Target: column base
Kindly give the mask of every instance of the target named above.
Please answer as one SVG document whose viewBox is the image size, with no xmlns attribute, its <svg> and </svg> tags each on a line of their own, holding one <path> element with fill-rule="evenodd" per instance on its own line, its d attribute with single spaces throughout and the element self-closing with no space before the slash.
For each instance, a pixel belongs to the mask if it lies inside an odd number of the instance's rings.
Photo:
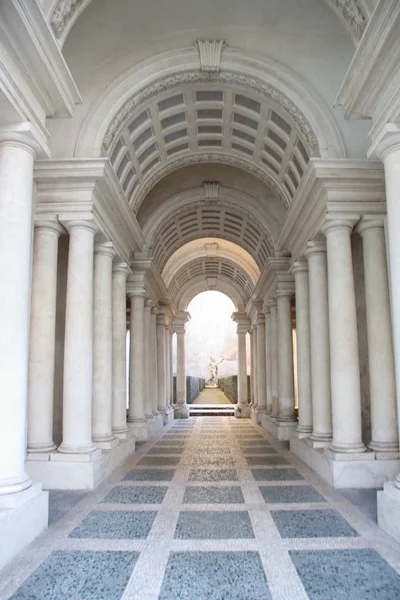
<svg viewBox="0 0 400 600">
<path fill-rule="evenodd" d="M 163 420 L 162 416 L 159 414 L 155 416 L 153 416 L 152 422 L 149 422 L 148 427 L 148 439 L 150 439 L 156 435 L 163 427 Z"/>
<path fill-rule="evenodd" d="M 162 415 L 163 421 L 164 426 L 174 420 L 174 411 L 169 407 L 168 407 L 164 410 L 160 411 Z"/>
<path fill-rule="evenodd" d="M 118 430 L 113 430 L 113 435 L 119 440 L 124 440 L 128 438 L 131 435 L 128 427 L 126 427 L 126 428 Z"/>
<path fill-rule="evenodd" d="M 261 418 L 261 424 L 264 429 L 273 436 L 280 441 L 289 441 L 293 432 L 297 426 L 297 421 L 281 421 L 277 418 L 275 418 L 270 415 L 263 414 Z"/>
<path fill-rule="evenodd" d="M 234 409 L 234 414 L 235 418 L 250 418 L 251 414 L 251 407 L 248 405 L 236 405 Z"/>
<path fill-rule="evenodd" d="M 133 434 L 136 441 L 139 442 L 147 441 L 148 439 L 149 422 L 144 419 L 128 423 L 129 428 Z"/>
<path fill-rule="evenodd" d="M 0 539 L 4 541 L 0 546 L 0 570 L 45 530 L 48 525 L 48 501 L 49 495 L 47 491 L 42 491 L 42 483 L 35 483 L 24 491 L 13 494 L 7 494 L 0 496 Z"/>
<path fill-rule="evenodd" d="M 393 481 L 385 482 L 383 491 L 377 491 L 377 503 L 378 523 L 379 527 L 385 531 L 389 535 L 393 537 L 396 541 L 400 543 L 400 489 L 396 487 Z"/>
<path fill-rule="evenodd" d="M 189 405 L 185 404 L 183 405 L 176 405 L 174 409 L 174 419 L 184 419 L 189 418 L 190 414 L 190 410 Z"/>
<path fill-rule="evenodd" d="M 261 424 L 261 414 L 258 412 L 257 407 L 252 406 L 250 410 L 250 418 L 258 424 Z"/>
<path fill-rule="evenodd" d="M 36 480 L 40 480 L 46 489 L 71 490 L 92 490 L 103 480 L 120 464 L 135 452 L 135 437 L 129 429 L 124 439 L 120 439 L 118 444 L 108 450 L 102 450 L 98 449 L 93 452 L 85 454 L 66 454 L 55 452 L 46 455 L 28 454 L 26 461 L 26 469 L 29 475 Z"/>
<path fill-rule="evenodd" d="M 373 439 L 368 446 L 370 450 L 374 451 L 378 460 L 394 459 L 399 458 L 399 447 L 397 443 L 374 442 Z"/>
<path fill-rule="evenodd" d="M 115 437 L 109 440 L 94 440 L 96 447 L 100 449 L 109 450 L 113 448 L 119 444 L 119 440 Z"/>
<path fill-rule="evenodd" d="M 349 489 L 356 488 L 372 489 L 382 487 L 384 483 L 394 478 L 399 469 L 400 460 L 378 460 L 374 452 L 348 453 L 338 453 L 326 448 L 313 447 L 313 441 L 308 438 L 300 439 L 294 435 L 290 439 L 290 451 L 301 459 L 308 467 L 314 471 L 331 486 L 335 488 L 345 488 Z"/>
<path fill-rule="evenodd" d="M 310 435 L 312 432 L 312 427 L 310 427 L 298 425 L 292 435 L 296 435 L 299 439 L 310 437 Z"/>
<path fill-rule="evenodd" d="M 27 452 L 30 453 L 43 453 L 55 451 L 57 447 L 55 443 L 52 442 L 48 444 L 32 444 L 27 447 Z"/>
</svg>

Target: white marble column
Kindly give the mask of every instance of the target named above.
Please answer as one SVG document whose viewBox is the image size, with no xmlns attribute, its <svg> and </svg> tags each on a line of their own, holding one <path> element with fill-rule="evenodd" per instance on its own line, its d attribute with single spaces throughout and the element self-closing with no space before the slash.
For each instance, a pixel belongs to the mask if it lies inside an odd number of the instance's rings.
<svg viewBox="0 0 400 600">
<path fill-rule="evenodd" d="M 145 367 L 144 352 L 144 307 L 146 294 L 144 289 L 130 289 L 129 283 L 127 292 L 130 299 L 131 306 L 130 321 L 130 358 L 129 381 L 129 402 L 128 421 L 136 436 L 143 437 L 144 426 L 146 422 L 145 415 L 144 390 Z"/>
<path fill-rule="evenodd" d="M 238 354 L 238 370 L 237 383 L 238 399 L 237 410 L 235 412 L 235 417 L 250 417 L 250 411 L 248 395 L 247 372 L 246 341 L 246 335 L 249 330 L 250 325 L 250 321 L 245 313 L 233 313 L 232 318 L 237 324 Z"/>
<path fill-rule="evenodd" d="M 173 382 L 173 338 L 174 332 L 173 328 L 170 328 L 169 333 L 169 344 L 170 362 L 169 366 L 170 368 L 169 379 L 169 383 L 170 401 L 172 408 L 174 405 Z"/>
<path fill-rule="evenodd" d="M 156 320 L 158 309 L 153 306 L 151 310 L 151 370 L 151 386 L 152 408 L 153 415 L 155 416 L 159 415 L 158 406 L 158 364 L 156 330 Z"/>
<path fill-rule="evenodd" d="M 369 368 L 371 423 L 371 440 L 369 447 L 382 456 L 398 451 L 398 435 L 396 397 L 391 318 L 384 227 L 384 217 L 364 218 L 359 224 L 357 229 L 363 239 L 363 248 L 366 306 Z"/>
<path fill-rule="evenodd" d="M 65 224 L 70 235 L 68 262 L 64 354 L 63 417 L 63 441 L 57 451 L 68 454 L 93 452 L 96 448 L 92 440 L 93 351 L 93 263 L 94 237 L 96 230 L 94 224 L 88 221 L 74 221 Z"/>
<path fill-rule="evenodd" d="M 270 307 L 268 307 L 264 310 L 265 318 L 265 327 L 266 349 L 266 387 L 267 409 L 267 414 L 271 415 L 272 411 L 272 384 L 271 361 L 271 314 Z"/>
<path fill-rule="evenodd" d="M 56 311 L 58 240 L 60 235 L 64 230 L 57 220 L 35 222 L 33 256 L 29 356 L 28 393 L 28 453 L 50 452 L 56 449 L 53 439 L 54 370 L 55 366 L 55 333 Z"/>
<path fill-rule="evenodd" d="M 31 482 L 25 471 L 25 461 L 27 414 L 29 317 L 30 307 L 30 277 L 32 241 L 32 195 L 34 152 L 29 146 L 19 141 L 0 141 L 0 221 L 1 225 L 0 248 L 0 272 L 1 276 L 0 297 L 0 329 L 3 342 L 0 346 L 0 495 L 21 491 L 31 486 Z"/>
<path fill-rule="evenodd" d="M 311 437 L 315 445 L 326 446 L 332 439 L 332 418 L 331 395 L 330 368 L 329 323 L 328 300 L 327 255 L 326 243 L 322 241 L 309 241 L 304 255 L 308 258 L 309 272 L 310 310 L 311 357 L 312 397 L 313 421 L 313 431 Z"/>
<path fill-rule="evenodd" d="M 164 415 L 167 413 L 166 400 L 166 368 L 165 345 L 166 318 L 164 312 L 158 312 L 156 319 L 156 331 L 157 353 L 157 373 L 158 389 L 157 393 L 158 397 L 158 411 Z"/>
<path fill-rule="evenodd" d="M 361 432 L 361 400 L 357 324 L 351 244 L 351 237 L 354 221 L 344 219 L 325 222 L 323 228 L 327 241 L 329 312 L 329 322 L 332 410 L 333 439 L 330 447 L 332 451 L 339 453 L 355 453 L 364 452 L 366 448 L 362 441 Z"/>
<path fill-rule="evenodd" d="M 310 316 L 309 293 L 309 277 L 307 261 L 302 260 L 293 263 L 292 272 L 295 278 L 296 325 L 297 345 L 297 370 L 298 392 L 298 425 L 296 429 L 297 433 L 301 436 L 306 436 L 312 432 L 313 423 L 312 408 L 311 383 L 311 360 L 310 337 Z"/>
<path fill-rule="evenodd" d="M 294 387 L 294 372 L 293 349 L 292 326 L 291 301 L 294 291 L 291 287 L 282 286 L 281 289 L 278 285 L 277 295 L 278 337 L 278 384 L 279 406 L 279 421 L 286 422 L 292 422 L 296 421 L 295 414 Z"/>
<path fill-rule="evenodd" d="M 262 312 L 258 312 L 256 320 L 257 332 L 257 395 L 258 399 L 257 408 L 257 413 L 266 413 L 267 404 L 266 391 L 266 353 L 265 330 L 265 317 Z"/>
<path fill-rule="evenodd" d="M 169 332 L 169 325 L 167 322 L 165 329 L 165 334 L 164 338 L 165 344 L 165 392 L 166 396 L 165 401 L 166 407 L 168 411 L 171 410 L 170 385 L 170 355 Z"/>
<path fill-rule="evenodd" d="M 151 393 L 151 374 L 152 370 L 151 360 L 152 356 L 151 349 L 151 311 L 153 303 L 150 299 L 146 299 L 144 311 L 144 399 L 145 417 L 149 420 L 153 418 L 152 400 Z"/>
<path fill-rule="evenodd" d="M 186 380 L 185 357 L 185 325 L 190 317 L 188 313 L 180 314 L 179 314 L 173 319 L 173 324 L 177 337 L 177 367 L 176 390 L 176 404 L 174 412 L 174 418 L 188 418 L 191 413 L 186 401 Z"/>
<path fill-rule="evenodd" d="M 113 325 L 112 330 L 113 339 L 112 360 L 112 394 L 113 398 L 112 407 L 112 430 L 116 437 L 125 438 L 128 431 L 126 408 L 127 389 L 126 372 L 126 337 L 127 333 L 126 322 L 126 280 L 129 273 L 129 269 L 127 263 L 116 263 L 113 268 L 112 279 Z"/>
<path fill-rule="evenodd" d="M 112 431 L 112 265 L 115 252 L 112 243 L 107 242 L 95 245 L 94 256 L 94 317 L 93 350 L 93 423 L 92 431 L 93 439 L 97 446 L 104 449 L 110 449 L 116 441 Z"/>
<path fill-rule="evenodd" d="M 277 307 L 277 300 L 274 298 L 269 301 L 271 325 L 271 355 L 270 359 L 271 371 L 271 382 L 272 406 L 271 417 L 277 418 L 279 415 L 279 392 L 278 387 L 279 383 L 278 368 L 278 330 Z"/>
<path fill-rule="evenodd" d="M 252 334 L 253 332 L 252 341 L 253 341 L 252 348 L 253 364 L 254 370 L 252 375 L 254 375 L 253 380 L 253 388 L 254 394 L 252 408 L 254 411 L 258 405 L 258 370 L 257 347 L 257 329 L 256 325 L 252 325 Z"/>
<path fill-rule="evenodd" d="M 254 403 L 254 354 L 253 350 L 254 346 L 253 335 L 253 329 L 251 328 L 249 329 L 250 343 L 250 397 L 250 407 L 252 407 Z"/>
</svg>

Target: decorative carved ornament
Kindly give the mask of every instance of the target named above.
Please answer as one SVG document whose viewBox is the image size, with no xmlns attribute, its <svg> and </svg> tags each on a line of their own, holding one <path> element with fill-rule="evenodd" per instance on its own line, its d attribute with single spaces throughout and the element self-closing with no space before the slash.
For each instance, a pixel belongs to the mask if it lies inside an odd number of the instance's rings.
<svg viewBox="0 0 400 600">
<path fill-rule="evenodd" d="M 289 114 L 294 121 L 310 147 L 312 153 L 318 146 L 317 139 L 307 119 L 294 103 L 286 96 L 270 84 L 266 83 L 255 77 L 244 75 L 230 71 L 208 72 L 197 72 L 189 71 L 166 77 L 155 82 L 139 91 L 125 103 L 111 122 L 103 139 L 104 148 L 108 150 L 114 139 L 119 133 L 125 123 L 136 109 L 148 99 L 167 90 L 183 85 L 201 83 L 217 83 L 237 86 L 246 90 L 250 89 L 262 95 L 268 100 L 273 100 Z"/>
<path fill-rule="evenodd" d="M 73 19 L 75 14 L 81 7 L 84 3 L 88 3 L 92 0 L 60 0 L 57 5 L 52 14 L 51 19 L 51 24 L 57 39 L 61 38 L 65 30 L 68 25 Z"/>
<path fill-rule="evenodd" d="M 201 71 L 208 72 L 219 72 L 220 68 L 220 64 L 223 44 L 223 40 L 202 40 L 198 39 L 197 42 L 199 50 L 201 69 Z"/>
<path fill-rule="evenodd" d="M 204 199 L 206 204 L 210 204 L 217 203 L 219 199 L 219 183 L 217 182 L 205 182 L 203 183 L 204 193 Z"/>
<path fill-rule="evenodd" d="M 367 26 L 367 19 L 357 0 L 333 0 L 338 10 L 342 15 L 348 26 L 353 33 L 354 36 L 359 42 Z"/>
</svg>

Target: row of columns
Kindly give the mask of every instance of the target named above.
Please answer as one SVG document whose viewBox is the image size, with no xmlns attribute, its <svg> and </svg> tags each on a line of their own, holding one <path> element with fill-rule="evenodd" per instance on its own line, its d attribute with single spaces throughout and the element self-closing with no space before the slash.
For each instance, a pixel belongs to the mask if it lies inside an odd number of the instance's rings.
<svg viewBox="0 0 400 600">
<path fill-rule="evenodd" d="M 351 238 L 355 222 L 349 219 L 327 221 L 322 228 L 327 241 L 309 241 L 303 260 L 294 263 L 292 270 L 295 278 L 296 302 L 299 414 L 298 433 L 309 434 L 315 445 L 327 445 L 336 453 L 360 453 L 366 450 L 362 437 L 361 398 L 357 322 Z M 378 453 L 392 453 L 398 449 L 395 383 L 388 279 L 383 218 L 362 218 L 356 230 L 362 236 L 364 263 L 370 390 L 371 422 L 372 439 L 368 447 Z"/>
</svg>

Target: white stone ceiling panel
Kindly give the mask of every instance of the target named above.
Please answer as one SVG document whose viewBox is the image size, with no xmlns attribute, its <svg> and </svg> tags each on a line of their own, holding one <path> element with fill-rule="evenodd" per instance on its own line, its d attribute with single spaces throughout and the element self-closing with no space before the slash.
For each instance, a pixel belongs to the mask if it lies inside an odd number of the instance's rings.
<svg viewBox="0 0 400 600">
<path fill-rule="evenodd" d="M 221 85 L 211 81 L 168 91 L 149 99 L 130 116 L 123 126 L 120 132 L 106 148 L 118 178 L 134 211 L 138 210 L 137 194 L 152 180 L 159 169 L 166 169 L 171 162 L 211 152 L 215 155 L 219 153 L 236 158 L 238 165 L 249 161 L 260 171 L 265 173 L 282 192 L 286 207 L 290 204 L 310 156 L 318 154 L 318 150 L 310 145 L 312 139 L 302 131 L 291 115 L 273 102 L 268 102 L 254 91 L 239 92 L 231 86 Z"/>
</svg>

